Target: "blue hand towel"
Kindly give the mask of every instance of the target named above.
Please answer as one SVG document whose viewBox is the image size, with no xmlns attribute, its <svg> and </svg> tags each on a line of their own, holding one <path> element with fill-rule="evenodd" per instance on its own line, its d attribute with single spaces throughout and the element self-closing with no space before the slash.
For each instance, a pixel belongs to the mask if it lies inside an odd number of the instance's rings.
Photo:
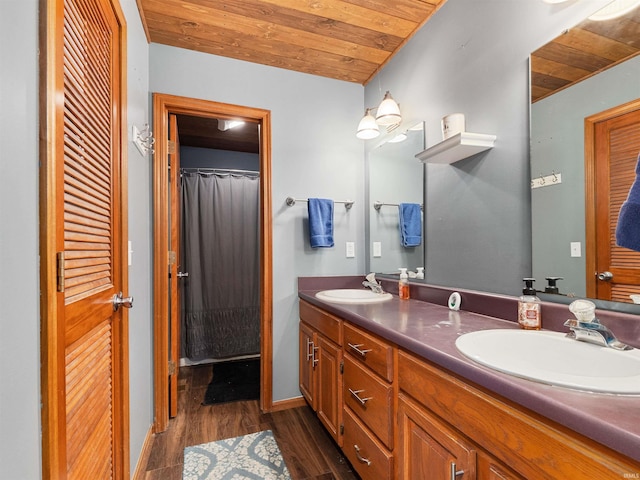
<svg viewBox="0 0 640 480">
<path fill-rule="evenodd" d="M 421 243 L 422 228 L 421 211 L 421 207 L 419 204 L 411 203 L 401 203 L 399 206 L 399 224 L 401 236 L 401 242 L 404 247 L 412 247 L 419 246 Z"/>
<path fill-rule="evenodd" d="M 640 251 L 640 154 L 636 166 L 636 178 L 630 189 L 628 196 L 626 200 L 621 207 L 616 228 L 616 242 L 618 246 L 625 247 L 636 251 Z"/>
<path fill-rule="evenodd" d="M 309 229 L 311 247 L 315 248 L 322 247 L 334 247 L 333 232 L 333 215 L 334 205 L 333 200 L 316 198 L 308 198 Z"/>
</svg>

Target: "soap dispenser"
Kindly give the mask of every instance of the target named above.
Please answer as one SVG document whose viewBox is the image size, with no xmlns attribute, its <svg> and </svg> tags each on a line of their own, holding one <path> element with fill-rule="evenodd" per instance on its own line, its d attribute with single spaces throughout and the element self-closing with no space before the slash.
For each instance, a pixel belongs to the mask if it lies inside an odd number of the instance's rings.
<svg viewBox="0 0 640 480">
<path fill-rule="evenodd" d="M 398 286 L 399 288 L 399 298 L 405 300 L 410 298 L 410 292 L 408 283 L 408 279 L 407 268 L 400 268 L 400 277 Z"/>
<path fill-rule="evenodd" d="M 523 295 L 518 298 L 518 322 L 522 329 L 537 330 L 541 329 L 541 314 L 540 301 L 536 294 L 537 292 L 533 286 L 534 278 L 524 278 L 525 286 L 523 290 Z"/>
<path fill-rule="evenodd" d="M 417 267 L 417 271 L 416 278 L 419 279 L 424 279 L 424 267 Z"/>
</svg>

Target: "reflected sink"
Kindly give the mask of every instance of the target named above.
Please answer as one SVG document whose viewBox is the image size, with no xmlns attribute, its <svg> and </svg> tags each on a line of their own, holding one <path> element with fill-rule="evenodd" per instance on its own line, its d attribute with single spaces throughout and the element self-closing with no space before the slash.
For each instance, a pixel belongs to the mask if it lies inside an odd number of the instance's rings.
<svg viewBox="0 0 640 480">
<path fill-rule="evenodd" d="M 376 293 L 370 290 L 360 289 L 335 289 L 331 290 L 326 290 L 316 293 L 317 298 L 327 302 L 347 304 L 368 304 L 384 302 L 391 299 L 392 295 L 389 293 Z"/>
<path fill-rule="evenodd" d="M 515 376 L 548 384 L 593 392 L 619 394 L 640 394 L 640 349 L 620 351 L 567 338 L 563 332 L 494 329 L 474 332 L 462 335 L 456 340 L 456 346 L 460 352 L 472 360 L 490 368 Z"/>
</svg>

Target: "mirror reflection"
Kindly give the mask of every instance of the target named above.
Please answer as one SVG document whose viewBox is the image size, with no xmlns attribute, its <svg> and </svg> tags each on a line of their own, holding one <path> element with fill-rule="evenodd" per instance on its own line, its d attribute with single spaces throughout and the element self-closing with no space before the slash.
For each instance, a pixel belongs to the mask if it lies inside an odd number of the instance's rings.
<svg viewBox="0 0 640 480">
<path fill-rule="evenodd" d="M 562 277 L 557 283 L 560 294 L 631 303 L 631 294 L 640 293 L 640 287 L 630 275 L 640 276 L 631 270 L 640 265 L 640 254 L 615 245 L 615 230 L 618 212 L 633 182 L 640 146 L 640 7 L 621 17 L 604 21 L 586 20 L 531 54 L 531 102 L 532 250 L 533 277 L 537 279 L 536 289 L 544 290 L 547 277 Z M 553 295 L 544 300 L 563 300 Z"/>
<path fill-rule="evenodd" d="M 378 273 L 397 274 L 400 267 L 406 267 L 409 271 L 416 272 L 418 267 L 424 267 L 424 224 L 421 212 L 419 215 L 421 239 L 418 246 L 403 246 L 400 227 L 399 205 L 403 203 L 423 204 L 424 165 L 414 157 L 419 152 L 424 150 L 424 126 L 422 121 L 397 136 L 392 138 L 369 152 L 369 203 L 367 207 L 369 214 L 369 271 Z"/>
</svg>

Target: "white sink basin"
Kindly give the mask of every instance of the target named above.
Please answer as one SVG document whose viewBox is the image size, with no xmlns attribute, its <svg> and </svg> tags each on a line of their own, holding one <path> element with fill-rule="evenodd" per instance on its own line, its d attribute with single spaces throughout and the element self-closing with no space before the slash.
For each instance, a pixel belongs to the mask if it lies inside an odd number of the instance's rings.
<svg viewBox="0 0 640 480">
<path fill-rule="evenodd" d="M 317 298 L 328 302 L 346 304 L 367 304 L 384 302 L 391 299 L 392 295 L 389 293 L 376 293 L 370 290 L 360 289 L 336 289 L 332 290 L 326 290 L 316 293 Z"/>
<path fill-rule="evenodd" d="M 620 351 L 567 338 L 564 333 L 555 332 L 497 329 L 474 332 L 462 335 L 456 341 L 456 346 L 461 353 L 473 360 L 490 368 L 512 375 L 548 384 L 593 392 L 620 394 L 640 394 L 640 349 Z"/>
</svg>

